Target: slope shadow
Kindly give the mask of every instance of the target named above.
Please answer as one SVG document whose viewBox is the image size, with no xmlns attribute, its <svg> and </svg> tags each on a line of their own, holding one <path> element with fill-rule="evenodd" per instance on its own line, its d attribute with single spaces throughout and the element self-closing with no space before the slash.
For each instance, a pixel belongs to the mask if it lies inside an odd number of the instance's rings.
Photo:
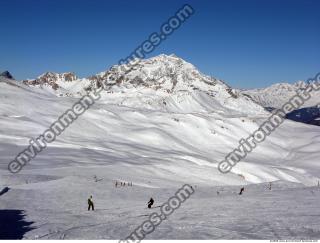
<svg viewBox="0 0 320 243">
<path fill-rule="evenodd" d="M 10 189 L 9 187 L 6 187 L 0 191 L 0 196 L 8 192 Z"/>
<path fill-rule="evenodd" d="M 314 106 L 316 107 L 308 107 L 295 110 L 291 112 L 286 115 L 286 118 L 299 122 L 320 126 L 320 119 L 319 121 L 320 115 L 320 107 Z"/>
<path fill-rule="evenodd" d="M 25 215 L 23 211 L 21 210 L 0 210 L 0 240 L 7 239 L 22 239 L 24 234 L 35 228 L 30 226 L 34 222 L 28 222 L 24 220 Z"/>
</svg>

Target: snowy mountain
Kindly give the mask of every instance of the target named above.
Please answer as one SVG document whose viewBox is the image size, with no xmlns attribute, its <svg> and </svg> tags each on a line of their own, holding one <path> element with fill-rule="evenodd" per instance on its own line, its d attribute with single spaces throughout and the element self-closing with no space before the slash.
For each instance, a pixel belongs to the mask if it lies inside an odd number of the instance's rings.
<svg viewBox="0 0 320 243">
<path fill-rule="evenodd" d="M 22 236 L 26 239 L 119 239 L 127 236 L 157 208 L 148 209 L 145 204 L 152 196 L 155 200 L 155 206 L 159 206 L 175 193 L 176 189 L 187 183 L 195 187 L 196 193 L 147 239 L 216 239 L 253 238 L 266 239 L 319 238 L 318 208 L 319 191 L 315 187 L 320 179 L 319 149 L 320 141 L 320 127 L 307 125 L 287 120 L 228 174 L 222 174 L 217 168 L 218 164 L 229 153 L 239 145 L 239 140 L 252 134 L 270 115 L 265 109 L 243 93 L 239 93 L 224 82 L 202 74 L 191 64 L 175 56 L 160 55 L 140 62 L 130 70 L 124 70 L 123 66 L 114 66 L 109 70 L 87 78 L 77 78 L 75 74 L 69 73 L 64 74 L 48 73 L 36 79 L 22 82 L 0 77 L 0 190 L 7 188 L 0 197 L 0 214 L 6 212 L 9 216 L 25 214 L 26 224 L 31 223 L 30 230 Z M 27 164 L 19 173 L 13 174 L 8 171 L 8 163 L 27 147 L 31 138 L 36 138 L 78 101 L 80 96 L 100 85 L 106 85 L 110 88 L 101 93 L 101 98 L 40 153 Z M 93 194 L 96 212 L 87 211 L 87 199 Z M 114 187 L 116 182 L 132 182 L 133 187 Z M 245 193 L 240 197 L 238 193 L 241 186 L 246 186 Z M 103 84 L 110 74 L 117 77 Z M 270 181 L 274 189 L 267 189 Z M 295 212 L 288 216 L 290 210 Z"/>
<path fill-rule="evenodd" d="M 34 80 L 23 81 L 27 86 L 45 89 L 58 96 L 68 96 L 79 97 L 89 92 L 95 87 L 107 85 L 109 90 L 105 92 L 104 98 L 112 103 L 124 105 L 132 107 L 145 107 L 149 109 L 158 109 L 170 111 L 188 112 L 197 111 L 216 111 L 227 112 L 231 110 L 240 114 L 256 114 L 265 113 L 264 109 L 260 106 L 254 103 L 247 97 L 242 94 L 236 95 L 233 89 L 222 81 L 202 74 L 193 65 L 174 55 L 160 55 L 156 57 L 144 60 L 140 60 L 138 64 L 131 67 L 128 71 L 124 65 L 120 66 L 116 65 L 112 67 L 108 70 L 87 78 L 79 79 L 72 73 L 65 73 L 61 74 L 53 73 L 46 73 Z M 103 80 L 108 80 L 105 84 Z M 110 80 L 111 75 L 114 79 Z"/>
<path fill-rule="evenodd" d="M 23 80 L 22 82 L 26 85 L 40 88 L 45 89 L 52 92 L 56 94 L 64 93 L 64 95 L 69 96 L 73 94 L 68 93 L 68 89 L 70 89 L 70 88 L 78 78 L 74 73 L 70 72 L 64 73 L 46 72 L 35 79 Z"/>
</svg>

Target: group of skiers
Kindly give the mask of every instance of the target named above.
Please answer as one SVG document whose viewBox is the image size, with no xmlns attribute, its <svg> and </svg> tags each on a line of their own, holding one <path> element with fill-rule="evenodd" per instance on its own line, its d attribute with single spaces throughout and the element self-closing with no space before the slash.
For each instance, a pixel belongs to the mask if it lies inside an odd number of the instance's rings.
<svg viewBox="0 0 320 243">
<path fill-rule="evenodd" d="M 88 211 L 90 211 L 90 209 L 94 211 L 94 205 L 92 195 L 88 198 Z M 154 199 L 151 197 L 147 204 L 147 207 L 150 209 L 154 203 Z M 240 190 L 239 195 L 242 195 L 244 191 L 245 188 L 243 186 Z M 217 195 L 219 195 L 219 192 L 217 192 Z"/>
<path fill-rule="evenodd" d="M 94 204 L 92 194 L 88 199 L 88 211 L 90 211 L 90 209 L 94 211 Z M 150 208 L 151 208 L 154 203 L 154 199 L 151 197 L 147 204 L 147 207 Z M 125 186 L 126 184 L 127 183 L 123 182 L 118 183 L 116 180 L 115 186 L 117 187 L 118 185 L 121 186 Z M 239 195 L 242 195 L 245 189 L 243 186 L 240 190 Z M 268 188 L 270 190 L 272 189 L 272 185 L 270 181 Z M 129 186 L 132 186 L 132 181 L 131 183 L 127 182 L 128 187 Z M 320 187 L 320 183 L 318 180 L 318 187 Z M 217 195 L 221 194 L 219 193 L 221 192 L 217 191 Z"/>
<path fill-rule="evenodd" d="M 120 182 L 116 181 L 115 183 L 115 187 L 122 186 L 133 186 L 133 183 L 131 182 Z"/>
</svg>

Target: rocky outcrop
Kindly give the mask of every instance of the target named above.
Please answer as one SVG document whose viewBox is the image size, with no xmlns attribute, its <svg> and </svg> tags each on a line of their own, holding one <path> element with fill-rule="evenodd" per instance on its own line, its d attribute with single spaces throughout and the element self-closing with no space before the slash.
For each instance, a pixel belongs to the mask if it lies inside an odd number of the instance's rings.
<svg viewBox="0 0 320 243">
<path fill-rule="evenodd" d="M 14 78 L 9 71 L 5 71 L 1 73 L 0 72 L 0 76 L 3 77 L 7 78 L 8 79 L 14 79 Z"/>
</svg>

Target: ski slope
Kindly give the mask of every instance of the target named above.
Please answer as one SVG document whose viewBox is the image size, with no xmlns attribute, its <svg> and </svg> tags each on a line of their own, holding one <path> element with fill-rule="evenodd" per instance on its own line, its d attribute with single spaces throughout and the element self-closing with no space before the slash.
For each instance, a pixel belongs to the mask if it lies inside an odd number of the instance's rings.
<svg viewBox="0 0 320 243">
<path fill-rule="evenodd" d="M 25 185 L 16 186 L 1 199 L 1 209 L 19 208 L 25 210 L 25 219 L 33 229 L 24 235 L 23 239 L 122 239 L 126 237 L 146 220 L 151 213 L 161 211 L 157 207 L 173 195 L 180 185 L 163 188 L 154 188 L 137 185 L 115 189 L 107 178 L 97 183 L 90 178 L 78 175 L 61 178 L 49 178 L 45 181 L 31 182 Z M 318 203 L 320 196 L 319 188 L 306 188 L 296 184 L 274 183 L 271 191 L 267 189 L 267 184 L 262 184 L 247 186 L 243 196 L 238 195 L 239 187 L 225 186 L 213 187 L 197 186 L 196 191 L 186 202 L 156 228 L 146 239 L 279 239 L 293 240 L 300 239 L 319 239 L 319 217 L 320 211 Z M 87 211 L 86 199 L 89 191 L 93 195 L 96 211 Z M 155 208 L 147 209 L 146 204 L 151 194 L 155 200 Z M 217 196 L 216 191 L 221 192 Z M 92 168 L 86 174 L 91 172 Z"/>
</svg>

